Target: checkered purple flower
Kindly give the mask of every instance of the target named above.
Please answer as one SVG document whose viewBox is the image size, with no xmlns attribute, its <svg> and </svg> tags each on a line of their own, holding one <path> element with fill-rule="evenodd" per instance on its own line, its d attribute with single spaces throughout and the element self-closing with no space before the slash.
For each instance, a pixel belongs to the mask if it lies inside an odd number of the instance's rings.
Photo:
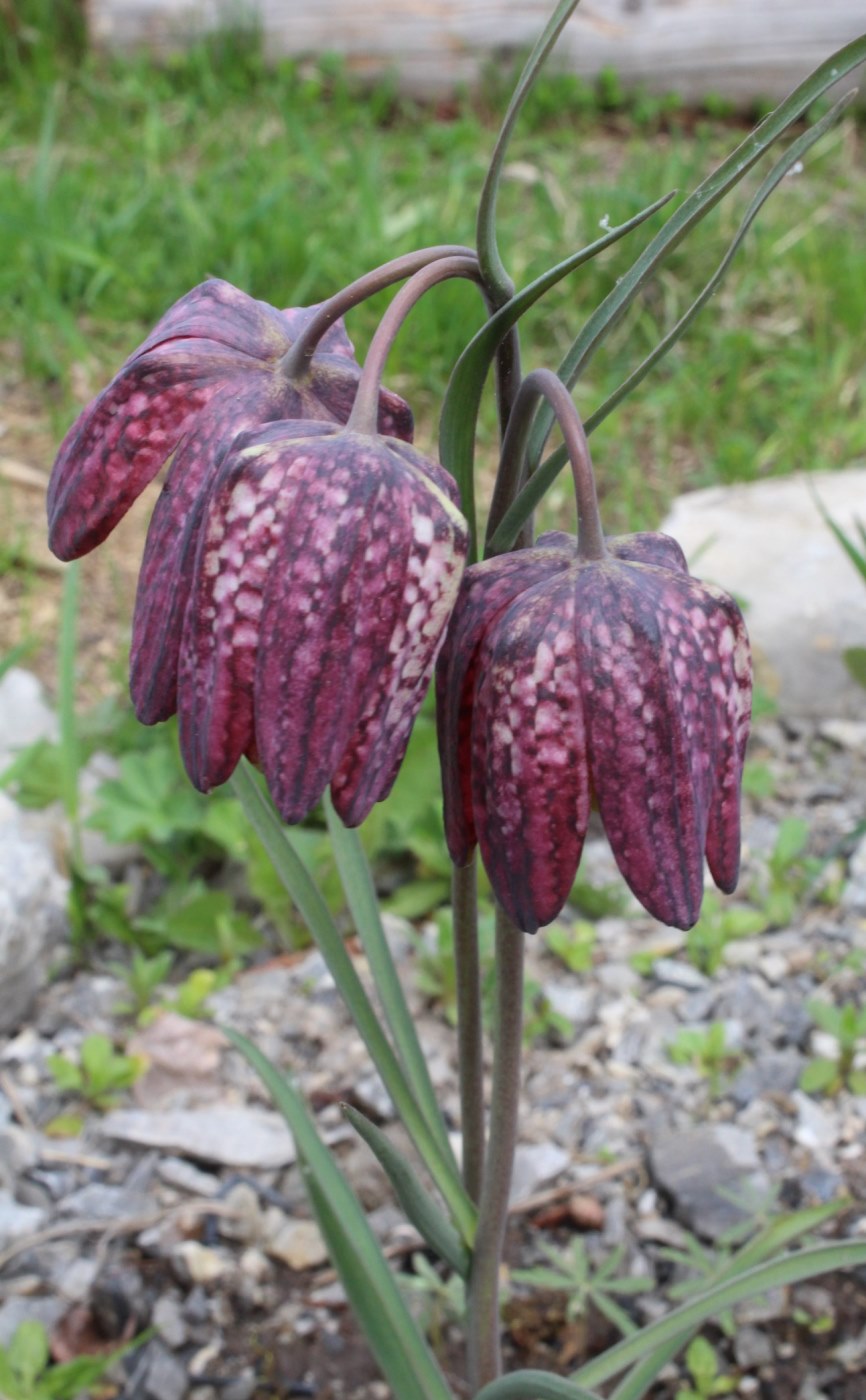
<svg viewBox="0 0 866 1400">
<path fill-rule="evenodd" d="M 562 911 L 575 877 L 594 800 L 622 875 L 645 908 L 663 922 L 687 929 L 697 920 L 702 896 L 704 855 L 718 887 L 733 890 L 739 870 L 739 789 L 750 715 L 751 681 L 748 640 L 740 610 L 723 591 L 690 577 L 679 545 L 663 535 L 642 534 L 608 540 L 602 559 L 579 559 L 574 538 L 558 533 L 542 536 L 535 548 L 495 558 L 467 569 L 436 679 L 447 842 L 455 863 L 466 864 L 477 840 L 497 898 L 516 925 L 532 932 Z"/>
<path fill-rule="evenodd" d="M 223 280 L 210 280 L 195 288 L 174 304 L 110 383 L 79 416 L 62 443 L 50 480 L 48 504 L 51 549 L 63 560 L 78 558 L 102 542 L 161 468 L 170 463 L 163 490 L 151 520 L 139 582 L 133 628 L 131 690 L 138 718 L 148 725 L 168 717 L 176 711 L 179 643 L 205 501 L 222 459 L 238 435 L 275 420 L 302 419 L 346 423 L 361 374 L 341 321 L 323 335 L 303 379 L 288 378 L 280 364 L 316 308 L 280 310 L 250 297 Z M 382 390 L 379 403 L 379 430 L 411 442 L 413 415 L 400 397 Z"/>
</svg>

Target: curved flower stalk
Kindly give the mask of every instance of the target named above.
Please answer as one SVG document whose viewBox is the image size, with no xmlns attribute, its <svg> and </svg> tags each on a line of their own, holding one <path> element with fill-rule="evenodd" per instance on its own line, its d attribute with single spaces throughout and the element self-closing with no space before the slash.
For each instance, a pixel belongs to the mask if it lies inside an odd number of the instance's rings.
<svg viewBox="0 0 866 1400">
<path fill-rule="evenodd" d="M 719 888 L 733 890 L 739 870 L 739 788 L 750 714 L 751 685 L 748 641 L 741 613 L 730 596 L 689 576 L 679 545 L 661 534 L 602 539 L 585 439 L 570 423 L 581 514 L 581 540 L 557 532 L 542 536 L 534 548 L 488 560 L 467 570 L 436 679 L 447 841 L 454 862 L 466 864 L 477 840 L 499 904 L 518 926 L 532 932 L 555 918 L 567 899 L 579 865 L 592 803 L 596 802 L 617 863 L 630 888 L 648 911 L 665 923 L 688 929 L 699 917 L 705 856 Z"/>
<path fill-rule="evenodd" d="M 211 280 L 199 285 L 172 306 L 107 387 L 81 414 L 65 437 L 53 469 L 48 496 L 50 547 L 64 561 L 81 556 L 102 542 L 165 463 L 172 463 L 150 524 L 139 584 L 133 628 L 131 688 L 138 719 L 149 724 L 168 718 L 176 709 L 178 644 L 204 501 L 221 459 L 238 434 L 274 420 L 296 418 L 346 423 L 362 374 L 341 321 L 324 333 L 303 377 L 289 377 L 280 364 L 318 308 L 280 310 L 252 298 L 223 280 Z M 378 422 L 382 431 L 411 442 L 413 425 L 410 408 L 399 396 L 381 391 Z"/>
</svg>

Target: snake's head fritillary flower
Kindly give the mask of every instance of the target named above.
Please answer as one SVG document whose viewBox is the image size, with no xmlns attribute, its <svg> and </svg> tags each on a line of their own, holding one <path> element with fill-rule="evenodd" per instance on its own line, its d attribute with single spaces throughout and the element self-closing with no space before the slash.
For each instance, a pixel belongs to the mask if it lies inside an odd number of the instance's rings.
<svg viewBox="0 0 866 1400">
<path fill-rule="evenodd" d="M 284 418 L 347 422 L 361 373 L 341 321 L 332 326 L 321 339 L 304 375 L 293 379 L 282 363 L 316 307 L 280 310 L 252 298 L 223 280 L 208 280 L 177 301 L 103 391 L 82 412 L 63 440 L 52 474 L 48 493 L 49 546 L 64 561 L 81 556 L 102 542 L 165 463 L 172 463 L 150 524 L 133 627 L 132 694 L 138 716 L 145 724 L 168 718 L 176 709 L 177 647 L 189 586 L 200 518 L 207 490 L 222 458 L 238 434 Z M 401 398 L 382 390 L 379 402 L 379 430 L 409 442 L 412 437 L 412 413 Z"/>
<path fill-rule="evenodd" d="M 467 570 L 437 674 L 438 721 L 444 786 L 446 835 L 454 862 L 466 864 L 477 840 L 497 899 L 516 925 L 532 932 L 561 912 L 577 873 L 592 802 L 596 803 L 618 867 L 640 903 L 661 922 L 687 929 L 699 918 L 705 855 L 716 884 L 727 893 L 735 887 L 740 866 L 739 790 L 750 716 L 751 680 L 748 640 L 740 610 L 727 594 L 690 576 L 678 544 L 663 535 L 647 534 L 608 539 L 602 558 L 581 559 L 574 538 L 557 533 L 541 537 L 536 547 L 486 561 Z"/>
<path fill-rule="evenodd" d="M 288 823 L 305 817 L 330 783 L 335 808 L 347 825 L 357 825 L 393 785 L 458 592 L 468 547 L 468 528 L 456 504 L 456 487 L 447 472 L 403 441 L 313 422 L 282 422 L 240 437 L 226 456 L 207 500 L 194 562 L 192 586 L 180 636 L 178 700 L 181 751 L 192 782 L 204 792 L 226 780 L 244 753 L 260 764 L 278 810 Z"/>
</svg>

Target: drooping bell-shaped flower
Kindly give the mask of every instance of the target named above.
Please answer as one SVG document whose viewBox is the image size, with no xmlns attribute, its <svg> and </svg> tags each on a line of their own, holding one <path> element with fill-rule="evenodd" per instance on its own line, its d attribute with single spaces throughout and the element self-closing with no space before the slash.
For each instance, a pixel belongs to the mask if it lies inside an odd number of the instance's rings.
<svg viewBox="0 0 866 1400">
<path fill-rule="evenodd" d="M 102 542 L 165 463 L 171 466 L 150 523 L 140 579 L 133 628 L 131 689 L 138 719 L 150 724 L 166 718 L 176 709 L 177 644 L 188 594 L 201 514 L 208 489 L 221 459 L 238 434 L 272 421 L 293 418 L 345 423 L 351 410 L 361 372 L 341 321 L 326 330 L 300 376 L 285 368 L 285 358 L 317 308 L 278 309 L 254 299 L 223 280 L 210 280 L 195 288 L 174 304 L 110 383 L 79 416 L 66 435 L 53 468 L 48 494 L 49 546 L 64 561 L 81 556 Z M 378 423 L 382 431 L 411 442 L 412 412 L 399 396 L 381 391 Z"/>
<path fill-rule="evenodd" d="M 568 896 L 578 868 L 593 798 L 622 875 L 645 908 L 663 922 L 688 929 L 699 917 L 705 856 L 718 887 L 733 890 L 739 870 L 739 789 L 750 711 L 749 645 L 739 608 L 723 591 L 690 578 L 676 543 L 658 534 L 609 539 L 605 558 L 583 561 L 570 536 L 542 536 L 536 548 L 489 560 L 467 570 L 437 677 L 446 831 L 453 860 L 463 865 L 478 840 L 495 895 L 516 924 L 530 932 L 556 918 Z"/>
<path fill-rule="evenodd" d="M 478 274 L 474 255 L 441 247 L 406 256 L 352 284 L 323 307 L 279 312 L 223 283 L 207 283 L 177 304 L 68 434 L 52 475 L 49 508 L 54 550 L 67 559 L 98 545 L 167 458 L 172 464 L 150 527 L 137 595 L 131 662 L 131 689 L 138 717 L 151 724 L 178 710 L 182 755 L 194 784 L 204 791 L 228 779 L 243 754 L 260 764 L 281 814 L 291 822 L 306 816 L 330 783 L 336 808 L 348 825 L 357 825 L 392 786 L 440 649 L 468 552 L 468 533 L 451 476 L 411 447 L 412 417 L 404 401 L 379 387 L 386 350 L 419 289 L 447 276 Z M 368 292 L 412 271 L 416 274 L 394 301 L 372 342 L 362 374 L 336 312 Z"/>
<path fill-rule="evenodd" d="M 591 808 L 595 801 L 620 871 L 644 908 L 665 923 L 688 929 L 699 917 L 705 856 L 718 887 L 733 890 L 739 871 L 739 789 L 750 715 L 751 681 L 748 640 L 740 610 L 727 593 L 690 577 L 679 545 L 659 533 L 602 539 L 586 439 L 559 385 L 556 410 L 563 413 L 575 471 L 581 522 L 580 541 L 558 532 L 542 536 L 535 547 L 490 559 L 467 569 L 437 673 L 437 708 L 447 841 L 454 862 L 465 865 L 477 841 L 496 896 L 513 923 L 530 932 L 553 920 L 564 906 L 578 869 Z M 525 404 L 547 388 L 554 377 L 538 371 L 526 385 Z"/>
<path fill-rule="evenodd" d="M 468 546 L 468 530 L 456 504 L 454 483 L 442 468 L 400 440 L 312 423 L 285 422 L 242 436 L 225 458 L 207 502 L 180 644 L 179 713 L 181 752 L 193 783 L 204 791 L 225 781 L 245 752 L 260 764 L 277 807 L 286 822 L 297 822 L 311 810 L 330 782 L 334 806 L 347 825 L 357 825 L 393 785 L 416 715 L 425 694 L 458 591 Z"/>
</svg>

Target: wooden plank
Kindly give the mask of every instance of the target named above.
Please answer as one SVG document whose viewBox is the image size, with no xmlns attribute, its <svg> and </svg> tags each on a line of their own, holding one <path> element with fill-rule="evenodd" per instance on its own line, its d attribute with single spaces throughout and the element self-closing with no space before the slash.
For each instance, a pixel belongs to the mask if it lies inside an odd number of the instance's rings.
<svg viewBox="0 0 866 1400">
<path fill-rule="evenodd" d="M 533 42 L 552 9 L 552 0 L 316 0 L 248 0 L 242 10 L 237 0 L 86 0 L 92 37 L 98 46 L 122 50 L 143 45 L 166 54 L 244 13 L 256 15 L 270 56 L 342 52 L 351 71 L 368 78 L 395 71 L 404 90 L 423 96 L 442 95 L 461 83 L 472 83 L 492 57 L 509 66 Z M 590 78 L 606 65 L 614 68 L 626 85 L 640 85 L 652 92 L 677 92 L 687 101 L 696 101 L 713 92 L 738 103 L 779 98 L 829 54 L 866 29 L 865 0 L 686 0 L 585 0 L 567 25 L 556 53 L 560 67 Z"/>
</svg>

